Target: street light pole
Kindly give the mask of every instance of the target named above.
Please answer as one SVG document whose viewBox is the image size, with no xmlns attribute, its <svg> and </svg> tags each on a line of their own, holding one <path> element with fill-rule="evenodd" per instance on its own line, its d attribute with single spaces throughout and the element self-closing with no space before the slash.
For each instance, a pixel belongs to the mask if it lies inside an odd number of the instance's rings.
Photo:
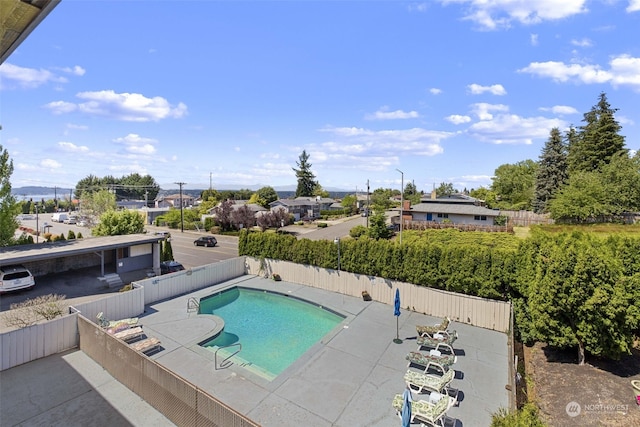
<svg viewBox="0 0 640 427">
<path fill-rule="evenodd" d="M 340 239 L 337 237 L 336 236 L 333 243 L 337 245 L 338 253 L 338 266 L 337 268 L 339 272 L 340 270 Z"/>
<path fill-rule="evenodd" d="M 180 188 L 180 204 L 181 224 L 181 232 L 184 232 L 184 228 L 183 211 L 183 202 L 182 191 L 183 185 L 187 184 L 183 182 L 176 182 L 177 186 L 178 184 Z"/>
<path fill-rule="evenodd" d="M 400 231 L 399 240 L 400 244 L 402 244 L 402 240 L 403 220 L 403 207 L 404 201 L 403 197 L 404 183 L 404 176 L 403 172 L 398 169 L 396 169 L 397 171 L 401 173 L 401 197 L 400 218 Z"/>
</svg>

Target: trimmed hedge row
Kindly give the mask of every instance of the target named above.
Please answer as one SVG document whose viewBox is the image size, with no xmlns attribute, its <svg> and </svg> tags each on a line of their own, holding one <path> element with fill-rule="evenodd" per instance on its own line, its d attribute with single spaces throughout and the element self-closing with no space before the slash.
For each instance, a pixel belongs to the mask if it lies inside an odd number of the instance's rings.
<svg viewBox="0 0 640 427">
<path fill-rule="evenodd" d="M 496 299 L 506 299 L 513 279 L 517 244 L 517 238 L 507 235 L 480 233 L 464 233 L 451 230 L 441 233 L 436 230 L 430 230 L 421 237 L 406 233 L 408 243 L 401 246 L 392 241 L 371 239 L 364 237 L 357 239 L 345 239 L 340 242 L 341 269 L 349 272 L 392 279 L 461 293 Z M 338 247 L 332 240 L 314 241 L 306 239 L 297 240 L 294 236 L 262 233 L 251 233 L 245 230 L 239 236 L 239 254 L 262 258 L 277 259 L 326 268 L 337 268 Z"/>
</svg>

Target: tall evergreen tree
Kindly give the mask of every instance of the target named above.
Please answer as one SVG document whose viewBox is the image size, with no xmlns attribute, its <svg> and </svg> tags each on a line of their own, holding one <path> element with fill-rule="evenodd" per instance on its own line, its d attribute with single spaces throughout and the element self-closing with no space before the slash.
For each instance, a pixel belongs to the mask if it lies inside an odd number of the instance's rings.
<svg viewBox="0 0 640 427">
<path fill-rule="evenodd" d="M 297 182 L 296 197 L 310 197 L 314 195 L 314 191 L 318 183 L 314 180 L 315 176 L 310 169 L 312 165 L 308 162 L 309 156 L 304 149 L 299 157 L 299 161 L 297 163 L 298 169 L 293 168 L 297 178 Z"/>
<path fill-rule="evenodd" d="M 563 185 L 568 178 L 566 147 L 564 143 L 559 128 L 553 128 L 539 158 L 538 167 L 536 176 L 533 207 L 536 213 L 546 212 L 547 208 L 547 204 L 559 187 Z"/>
<path fill-rule="evenodd" d="M 626 152 L 624 136 L 619 134 L 621 127 L 615 119 L 615 114 L 618 110 L 610 107 L 605 92 L 600 94 L 598 103 L 588 112 L 584 114 L 584 125 L 580 127 L 577 140 L 569 145 L 569 166 L 570 172 L 579 171 L 589 172 L 598 170 L 604 165 L 609 163 L 612 156 L 622 151 Z"/>
<path fill-rule="evenodd" d="M 15 219 L 19 211 L 19 206 L 11 192 L 11 188 L 10 177 L 13 172 L 13 162 L 10 160 L 8 152 L 0 144 L 0 247 L 10 245 L 14 243 L 14 234 L 19 225 Z"/>
</svg>

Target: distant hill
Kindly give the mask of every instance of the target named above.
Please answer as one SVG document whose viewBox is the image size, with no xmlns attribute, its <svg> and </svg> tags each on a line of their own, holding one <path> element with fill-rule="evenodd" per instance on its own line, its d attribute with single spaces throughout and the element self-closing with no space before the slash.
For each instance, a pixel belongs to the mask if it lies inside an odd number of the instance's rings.
<svg viewBox="0 0 640 427">
<path fill-rule="evenodd" d="M 34 186 L 23 186 L 25 187 L 12 188 L 11 193 L 15 196 L 23 196 L 42 195 L 57 194 L 61 196 L 69 194 L 73 189 L 69 188 L 54 187 Z"/>
</svg>

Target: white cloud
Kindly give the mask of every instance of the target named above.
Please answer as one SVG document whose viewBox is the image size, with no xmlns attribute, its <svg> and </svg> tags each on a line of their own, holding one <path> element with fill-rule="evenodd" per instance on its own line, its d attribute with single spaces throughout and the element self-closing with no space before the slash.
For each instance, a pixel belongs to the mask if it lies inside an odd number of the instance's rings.
<svg viewBox="0 0 640 427">
<path fill-rule="evenodd" d="M 153 139 L 149 138 L 143 138 L 136 134 L 128 134 L 127 136 L 119 138 L 114 139 L 114 142 L 125 145 L 125 151 L 130 154 L 139 155 L 151 155 L 155 153 L 156 149 L 153 144 L 157 143 L 157 141 Z"/>
<path fill-rule="evenodd" d="M 550 78 L 557 82 L 565 82 L 572 81 L 577 83 L 594 84 L 609 83 L 615 86 L 630 86 L 636 90 L 640 90 L 640 58 L 632 57 L 629 55 L 624 54 L 612 58 L 609 63 L 610 69 L 605 71 L 598 65 L 594 65 L 566 64 L 562 62 L 553 61 L 541 62 L 534 62 L 517 71 L 519 72 L 528 73 L 542 77 Z"/>
<path fill-rule="evenodd" d="M 76 110 L 77 108 L 76 104 L 71 103 L 63 101 L 55 101 L 47 104 L 43 107 L 51 110 L 52 114 L 58 115 L 72 112 Z"/>
<path fill-rule="evenodd" d="M 90 115 L 101 116 L 124 121 L 142 122 L 157 121 L 167 118 L 181 118 L 187 114 L 187 107 L 184 103 L 180 103 L 176 106 L 172 106 L 165 98 L 159 97 L 148 98 L 141 94 L 129 93 L 116 93 L 110 90 L 91 92 L 80 92 L 76 96 L 85 101 L 77 104 L 61 101 L 51 102 L 45 106 L 57 114 L 67 113 L 76 110 Z"/>
<path fill-rule="evenodd" d="M 545 21 L 559 20 L 588 11 L 585 5 L 587 0 L 511 0 L 439 0 L 443 5 L 458 4 L 466 6 L 467 12 L 464 19 L 470 20 L 478 24 L 481 28 L 490 30 L 510 27 L 511 23 L 515 21 L 527 25 L 535 24 Z"/>
<path fill-rule="evenodd" d="M 346 127 L 320 129 L 321 132 L 331 133 L 337 140 L 322 143 L 317 155 L 313 155 L 315 160 L 323 154 L 328 155 L 352 156 L 356 154 L 367 157 L 373 156 L 382 158 L 397 156 L 401 154 L 419 156 L 431 156 L 442 153 L 443 149 L 439 143 L 455 134 L 449 132 L 435 131 L 419 128 L 396 130 L 387 130 L 375 131 L 362 128 Z"/>
<path fill-rule="evenodd" d="M 472 112 L 481 120 L 489 120 L 493 119 L 493 112 L 509 112 L 509 107 L 505 105 L 500 104 L 477 103 L 472 105 Z"/>
<path fill-rule="evenodd" d="M 376 113 L 366 115 L 365 118 L 367 120 L 384 120 L 403 119 L 418 118 L 419 114 L 415 111 L 406 112 L 402 110 L 390 111 L 385 111 L 385 108 L 382 109 L 375 112 Z"/>
<path fill-rule="evenodd" d="M 445 117 L 445 120 L 449 121 L 449 122 L 457 125 L 470 122 L 471 121 L 471 117 L 464 115 L 452 115 Z"/>
<path fill-rule="evenodd" d="M 567 126 L 562 120 L 537 117 L 526 118 L 511 114 L 500 114 L 489 120 L 483 120 L 471 125 L 468 130 L 468 134 L 481 141 L 497 144 L 532 144 L 534 139 L 542 139 L 547 138 L 551 129 L 555 127 L 563 129 Z"/>
<path fill-rule="evenodd" d="M 436 95 L 438 95 L 442 93 L 442 90 L 438 88 L 430 88 L 429 90 L 431 94 Z"/>
<path fill-rule="evenodd" d="M 592 44 L 591 40 L 587 38 L 584 38 L 580 40 L 575 39 L 571 40 L 571 44 L 575 46 L 582 47 L 590 47 L 593 45 Z"/>
<path fill-rule="evenodd" d="M 630 13 L 640 11 L 640 0 L 629 0 L 629 4 L 627 8 L 626 7 L 626 11 Z"/>
<path fill-rule="evenodd" d="M 12 88 L 16 86 L 22 88 L 33 89 L 50 82 L 61 83 L 68 82 L 64 77 L 57 76 L 48 70 L 27 68 L 21 67 L 9 63 L 0 64 L 0 89 L 5 89 Z"/>
<path fill-rule="evenodd" d="M 549 111 L 555 114 L 561 115 L 578 114 L 578 110 L 573 107 L 569 106 L 557 105 L 559 106 L 554 106 L 549 108 L 547 107 L 543 107 L 539 109 L 542 111 Z"/>
<path fill-rule="evenodd" d="M 73 67 L 69 67 L 59 68 L 60 71 L 77 76 L 82 76 L 86 73 L 85 69 L 77 65 Z"/>
<path fill-rule="evenodd" d="M 495 84 L 490 86 L 483 86 L 475 83 L 467 86 L 470 93 L 475 95 L 482 94 L 486 92 L 499 96 L 506 95 L 506 91 L 503 86 L 499 84 Z"/>
<path fill-rule="evenodd" d="M 55 160 L 51 159 L 44 159 L 39 163 L 41 167 L 49 169 L 58 169 L 63 166 L 61 164 Z"/>
<path fill-rule="evenodd" d="M 538 34 L 531 34 L 530 37 L 530 42 L 532 46 L 537 46 L 539 43 L 539 38 Z"/>
<path fill-rule="evenodd" d="M 407 7 L 410 12 L 414 11 L 419 12 L 426 12 L 428 8 L 428 4 L 423 2 L 421 3 L 412 3 Z"/>
<path fill-rule="evenodd" d="M 58 142 L 58 146 L 64 151 L 77 153 L 78 152 L 82 153 L 90 151 L 88 150 L 90 149 L 86 146 L 79 146 L 74 144 L 70 142 Z"/>
</svg>

